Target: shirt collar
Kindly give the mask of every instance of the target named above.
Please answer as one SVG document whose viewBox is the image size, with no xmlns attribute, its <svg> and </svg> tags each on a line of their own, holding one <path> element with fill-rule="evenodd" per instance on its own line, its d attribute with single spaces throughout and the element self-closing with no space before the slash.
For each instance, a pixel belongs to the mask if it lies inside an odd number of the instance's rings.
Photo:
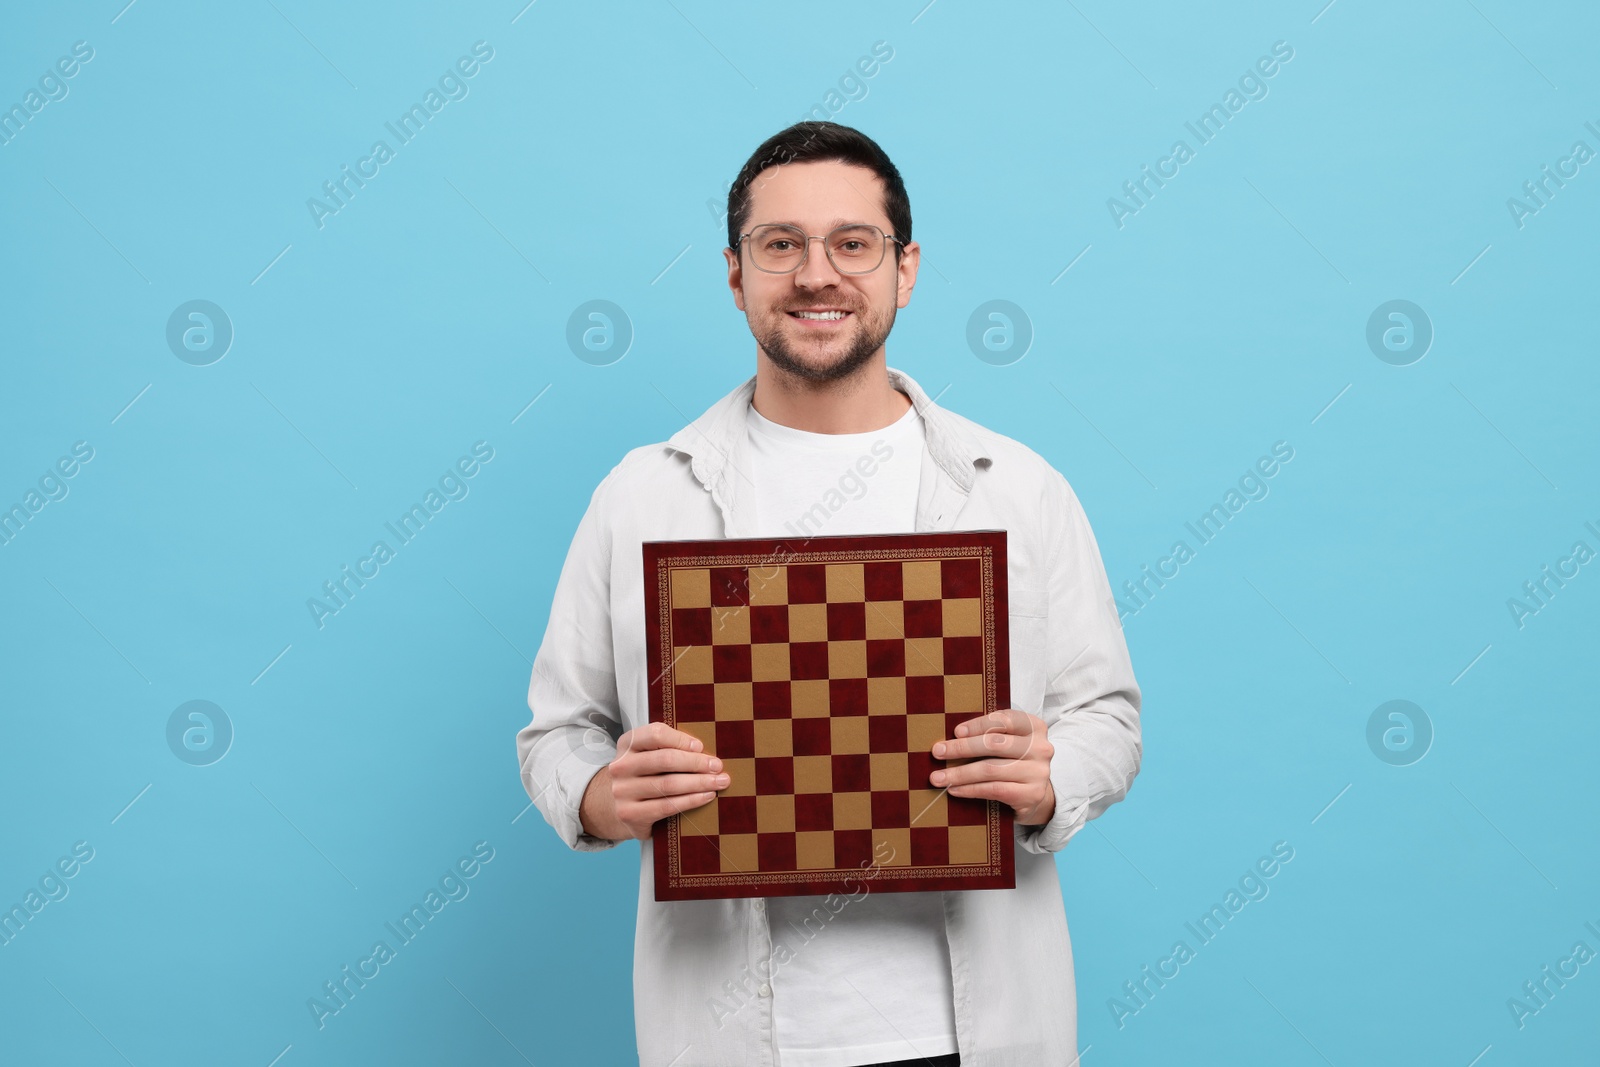
<svg viewBox="0 0 1600 1067">
<path fill-rule="evenodd" d="M 711 490 L 725 478 L 727 464 L 746 432 L 745 414 L 755 391 L 756 377 L 752 376 L 667 440 L 668 447 L 691 457 L 691 467 L 698 481 Z M 978 462 L 992 462 L 992 456 L 951 413 L 938 406 L 910 376 L 890 366 L 887 371 L 891 385 L 909 396 L 924 424 L 927 447 L 934 462 L 966 492 L 971 490 Z"/>
</svg>

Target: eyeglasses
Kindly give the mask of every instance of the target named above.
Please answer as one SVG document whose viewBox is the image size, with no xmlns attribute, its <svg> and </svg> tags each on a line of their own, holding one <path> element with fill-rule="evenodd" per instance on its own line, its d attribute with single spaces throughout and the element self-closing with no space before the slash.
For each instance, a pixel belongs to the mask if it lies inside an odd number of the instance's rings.
<svg viewBox="0 0 1600 1067">
<path fill-rule="evenodd" d="M 844 224 L 822 237 L 809 236 L 798 227 L 786 224 L 764 224 L 740 236 L 741 243 L 748 240 L 752 263 L 766 273 L 785 274 L 793 272 L 807 261 L 810 240 L 822 240 L 829 262 L 839 273 L 856 275 L 870 273 L 880 266 L 889 243 L 906 244 L 900 238 L 885 234 L 879 227 L 869 224 Z"/>
</svg>

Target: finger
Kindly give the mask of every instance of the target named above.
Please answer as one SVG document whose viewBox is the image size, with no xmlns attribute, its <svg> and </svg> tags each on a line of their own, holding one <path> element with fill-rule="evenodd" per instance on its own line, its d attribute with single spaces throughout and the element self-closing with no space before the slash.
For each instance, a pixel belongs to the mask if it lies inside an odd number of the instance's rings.
<svg viewBox="0 0 1600 1067">
<path fill-rule="evenodd" d="M 1032 733 L 1031 717 L 1018 709 L 996 709 L 996 710 L 956 725 L 956 737 L 965 737 L 972 736 L 980 732 L 993 731 L 1020 734 Z"/>
<path fill-rule="evenodd" d="M 966 763 L 932 771 L 930 775 L 930 783 L 937 787 L 956 788 L 982 783 L 1007 782 L 1025 785 L 1036 784 L 1048 780 L 1049 772 L 1048 765 L 1042 762 L 1004 759 L 980 759 Z"/>
<path fill-rule="evenodd" d="M 613 773 L 619 776 L 630 777 L 654 775 L 675 772 L 715 772 L 723 769 L 722 762 L 718 757 L 704 752 L 691 752 L 676 748 L 665 748 L 630 752 L 625 759 L 620 757 L 613 765 Z"/>
<path fill-rule="evenodd" d="M 703 750 L 703 743 L 693 735 L 658 722 L 651 722 L 630 732 L 626 735 L 630 740 L 630 750 L 680 749 L 692 752 L 697 752 Z"/>
<path fill-rule="evenodd" d="M 674 796 L 630 803 L 626 814 L 620 811 L 618 817 L 626 822 L 647 822 L 653 824 L 666 817 L 703 806 L 715 798 L 714 792 L 691 792 Z"/>
<path fill-rule="evenodd" d="M 729 781 L 726 771 L 715 774 L 665 774 L 618 778 L 613 781 L 613 795 L 620 801 L 651 801 L 670 797 L 714 791 L 728 787 Z"/>
<path fill-rule="evenodd" d="M 951 760 L 992 758 L 1011 759 L 1022 759 L 1037 752 L 1040 758 L 1049 758 L 1045 754 L 1048 741 L 1042 737 L 1026 736 L 996 731 L 991 731 L 963 738 L 949 739 L 936 743 L 931 753 L 937 759 Z"/>
<path fill-rule="evenodd" d="M 1023 784 L 1000 781 L 975 783 L 958 787 L 951 787 L 948 791 L 953 795 L 969 799 L 996 800 L 1016 810 L 1020 808 L 1025 810 L 1036 802 L 1029 800 L 1029 787 Z"/>
</svg>

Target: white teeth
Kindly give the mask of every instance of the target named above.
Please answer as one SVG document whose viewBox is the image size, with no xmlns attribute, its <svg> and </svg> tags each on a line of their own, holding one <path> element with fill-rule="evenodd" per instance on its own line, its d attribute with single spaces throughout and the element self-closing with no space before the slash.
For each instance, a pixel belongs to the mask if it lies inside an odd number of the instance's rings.
<svg viewBox="0 0 1600 1067">
<path fill-rule="evenodd" d="M 848 313 L 841 311 L 815 312 L 805 311 L 799 311 L 792 313 L 799 317 L 807 319 L 829 321 L 843 318 Z"/>
</svg>

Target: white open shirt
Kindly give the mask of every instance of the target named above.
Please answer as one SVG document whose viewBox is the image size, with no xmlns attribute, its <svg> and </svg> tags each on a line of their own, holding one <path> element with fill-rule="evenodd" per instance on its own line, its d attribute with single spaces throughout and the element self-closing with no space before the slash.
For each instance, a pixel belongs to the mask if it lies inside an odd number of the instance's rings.
<svg viewBox="0 0 1600 1067">
<path fill-rule="evenodd" d="M 1138 689 L 1098 548 L 1083 510 L 1065 478 L 1028 447 L 935 405 L 909 376 L 889 367 L 890 384 L 911 397 L 927 432 L 916 511 L 916 530 L 1007 529 L 1012 705 L 1048 723 L 1056 810 L 1045 826 L 1016 827 L 1016 889 L 942 892 L 962 1067 L 1075 1067 L 1078 1055 L 1073 960 L 1054 855 L 1084 825 L 1127 794 L 1142 755 Z M 531 722 L 516 735 L 522 781 L 543 816 L 572 850 L 595 851 L 619 844 L 583 833 L 578 808 L 593 773 L 615 756 L 614 737 L 649 722 L 641 542 L 753 536 L 745 418 L 756 380 L 752 377 L 667 441 L 634 449 L 601 481 L 579 525 L 558 581 L 530 683 Z M 641 1067 L 781 1067 L 771 1012 L 773 938 L 760 898 L 657 902 L 654 898 L 653 842 L 641 843 L 634 965 L 635 1028 Z"/>
</svg>

